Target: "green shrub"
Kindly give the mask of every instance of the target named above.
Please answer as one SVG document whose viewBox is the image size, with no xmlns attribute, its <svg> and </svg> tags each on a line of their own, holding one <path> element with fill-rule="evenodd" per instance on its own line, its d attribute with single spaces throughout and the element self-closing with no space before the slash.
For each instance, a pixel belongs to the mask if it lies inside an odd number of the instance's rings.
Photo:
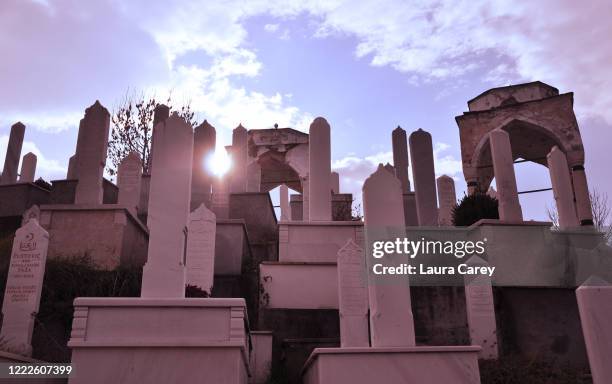
<svg viewBox="0 0 612 384">
<path fill-rule="evenodd" d="M 469 226 L 481 219 L 499 219 L 498 208 L 498 200 L 484 193 L 477 193 L 470 195 L 465 195 L 458 204 L 453 208 L 452 215 L 453 226 Z"/>
</svg>

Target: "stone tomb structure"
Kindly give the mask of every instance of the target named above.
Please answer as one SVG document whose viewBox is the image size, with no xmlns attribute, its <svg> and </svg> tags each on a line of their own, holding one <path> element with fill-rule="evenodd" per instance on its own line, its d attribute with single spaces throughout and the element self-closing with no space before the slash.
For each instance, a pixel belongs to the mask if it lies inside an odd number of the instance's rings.
<svg viewBox="0 0 612 384">
<path fill-rule="evenodd" d="M 468 111 L 456 117 L 460 134 L 463 171 L 470 194 L 478 191 L 486 193 L 493 178 L 498 181 L 497 195 L 501 204 L 510 205 L 508 220 L 516 220 L 519 216 L 516 193 L 510 180 L 500 189 L 499 178 L 514 178 L 509 172 L 511 165 L 507 162 L 522 159 L 547 166 L 547 155 L 556 146 L 565 156 L 568 164 L 578 220 L 581 225 L 593 225 L 588 187 L 584 167 L 585 158 L 583 145 L 577 121 L 573 109 L 573 93 L 559 94 L 559 90 L 545 83 L 537 82 L 494 88 L 486 91 L 468 102 Z M 497 134 L 503 142 L 498 155 L 492 150 L 491 135 L 495 130 L 501 130 L 508 135 L 509 146 L 503 134 Z"/>
</svg>

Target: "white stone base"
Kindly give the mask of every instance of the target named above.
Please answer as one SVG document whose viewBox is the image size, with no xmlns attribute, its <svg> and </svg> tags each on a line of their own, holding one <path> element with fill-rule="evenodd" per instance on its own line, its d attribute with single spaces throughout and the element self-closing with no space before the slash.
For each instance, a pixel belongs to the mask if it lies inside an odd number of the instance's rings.
<svg viewBox="0 0 612 384">
<path fill-rule="evenodd" d="M 246 305 L 243 299 L 205 299 L 79 298 L 75 300 L 75 312 L 71 336 L 68 346 L 72 349 L 72 363 L 75 371 L 68 383 L 209 383 L 246 384 L 249 374 Z"/>
<path fill-rule="evenodd" d="M 304 384 L 369 384 L 374 383 L 397 384 L 415 383 L 422 384 L 480 384 L 480 377 L 478 367 L 478 353 L 481 347 L 473 346 L 457 347 L 451 346 L 440 347 L 380 348 L 316 348 L 305 364 L 302 375 Z"/>
</svg>

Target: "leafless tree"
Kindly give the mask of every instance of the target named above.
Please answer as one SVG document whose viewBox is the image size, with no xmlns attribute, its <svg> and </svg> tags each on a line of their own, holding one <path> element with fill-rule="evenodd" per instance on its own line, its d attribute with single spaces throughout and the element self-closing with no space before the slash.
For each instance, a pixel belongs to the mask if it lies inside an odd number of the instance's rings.
<svg viewBox="0 0 612 384">
<path fill-rule="evenodd" d="M 596 229 L 604 234 L 605 241 L 608 242 L 612 239 L 612 227 L 610 222 L 611 216 L 611 209 L 607 194 L 596 189 L 593 189 L 591 193 L 589 194 L 594 225 Z M 555 228 L 559 228 L 559 219 L 556 207 L 554 205 L 546 208 L 547 215 Z"/>
<path fill-rule="evenodd" d="M 143 173 L 149 173 L 149 168 L 153 127 L 154 109 L 160 104 L 155 97 L 146 97 L 143 92 L 138 95 L 126 93 L 124 98 L 113 112 L 111 119 L 111 130 L 108 149 L 107 162 L 107 171 L 111 176 L 115 176 L 120 162 L 131 152 L 139 153 L 142 163 Z M 175 111 L 195 128 L 197 124 L 189 102 Z M 171 96 L 168 97 L 165 103 L 172 111 Z"/>
</svg>

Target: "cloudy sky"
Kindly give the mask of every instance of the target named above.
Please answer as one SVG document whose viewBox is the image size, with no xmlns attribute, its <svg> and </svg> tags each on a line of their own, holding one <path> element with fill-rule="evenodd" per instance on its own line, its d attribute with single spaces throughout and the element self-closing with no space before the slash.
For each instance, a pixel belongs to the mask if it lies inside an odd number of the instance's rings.
<svg viewBox="0 0 612 384">
<path fill-rule="evenodd" d="M 24 151 L 38 154 L 38 175 L 48 180 L 65 177 L 68 157 L 74 153 L 78 124 L 85 108 L 98 99 L 111 111 L 131 89 L 165 97 L 170 91 L 175 104 L 190 102 L 199 121 L 206 119 L 217 128 L 219 144 L 229 144 L 232 129 L 240 123 L 249 129 L 272 127 L 274 123 L 306 130 L 313 117 L 324 116 L 332 126 L 332 166 L 341 173 L 341 190 L 358 193 L 364 178 L 381 162 L 391 161 L 391 132 L 398 124 L 409 132 L 422 127 L 434 136 L 437 173 L 455 177 L 459 197 L 465 188 L 461 168 L 458 129 L 453 118 L 467 109 L 466 101 L 489 88 L 539 79 L 565 92 L 575 92 L 575 107 L 586 149 L 586 167 L 591 187 L 612 195 L 612 182 L 609 176 L 609 146 L 612 141 L 612 22 L 612 3 L 607 1 L 526 1 L 519 5 L 513 1 L 415 1 L 393 0 L 352 1 L 346 0 L 282 1 L 153 1 L 1 0 L 0 9 L 0 153 L 3 157 L 11 123 L 20 120 L 27 126 Z M 519 191 L 551 186 L 546 168 L 532 164 L 516 164 Z M 521 196 L 526 218 L 544 219 L 546 204 L 552 204 L 551 192 Z"/>
</svg>

